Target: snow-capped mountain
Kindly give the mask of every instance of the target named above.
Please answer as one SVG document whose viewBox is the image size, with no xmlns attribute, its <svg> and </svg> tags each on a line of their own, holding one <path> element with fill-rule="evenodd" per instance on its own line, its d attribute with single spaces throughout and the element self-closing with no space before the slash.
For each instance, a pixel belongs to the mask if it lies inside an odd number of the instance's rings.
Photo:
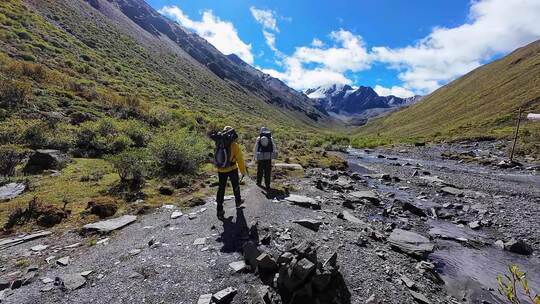
<svg viewBox="0 0 540 304">
<path fill-rule="evenodd" d="M 327 86 L 323 86 L 313 89 L 309 89 L 304 92 L 307 96 L 315 101 L 316 107 L 323 111 L 330 112 L 342 115 L 352 115 L 361 114 L 372 109 L 382 109 L 377 112 L 385 112 L 407 105 L 411 104 L 421 99 L 419 95 L 407 98 L 402 98 L 391 95 L 389 96 L 379 96 L 371 87 L 361 86 L 356 89 L 348 85 L 335 84 Z"/>
</svg>

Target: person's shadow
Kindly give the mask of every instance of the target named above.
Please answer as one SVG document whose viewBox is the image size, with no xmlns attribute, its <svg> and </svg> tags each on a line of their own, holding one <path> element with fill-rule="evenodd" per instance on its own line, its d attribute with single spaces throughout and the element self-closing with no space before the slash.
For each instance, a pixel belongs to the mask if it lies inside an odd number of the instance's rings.
<svg viewBox="0 0 540 304">
<path fill-rule="evenodd" d="M 257 226 L 248 227 L 243 211 L 243 208 L 236 208 L 236 221 L 233 221 L 233 216 L 230 216 L 224 219 L 223 220 L 223 231 L 221 235 L 218 239 L 218 241 L 223 243 L 223 247 L 221 248 L 221 252 L 241 252 L 243 247 L 244 243 L 251 241 L 258 245 L 259 239 Z"/>
</svg>

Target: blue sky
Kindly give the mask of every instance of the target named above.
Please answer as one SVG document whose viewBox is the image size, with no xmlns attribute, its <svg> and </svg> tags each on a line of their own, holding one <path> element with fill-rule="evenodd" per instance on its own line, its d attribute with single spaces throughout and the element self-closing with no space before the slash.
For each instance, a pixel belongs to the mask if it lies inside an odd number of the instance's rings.
<svg viewBox="0 0 540 304">
<path fill-rule="evenodd" d="M 272 75 L 281 79 L 298 90 L 334 83 L 372 86 L 382 95 L 392 94 L 406 96 L 419 93 L 425 94 L 477 67 L 517 48 L 540 38 L 540 1 L 536 0 L 429 0 L 415 1 L 381 0 L 347 1 L 342 0 L 320 1 L 202 0 L 147 0 L 150 5 L 168 17 L 204 37 L 224 53 L 235 53 L 249 63 Z"/>
</svg>

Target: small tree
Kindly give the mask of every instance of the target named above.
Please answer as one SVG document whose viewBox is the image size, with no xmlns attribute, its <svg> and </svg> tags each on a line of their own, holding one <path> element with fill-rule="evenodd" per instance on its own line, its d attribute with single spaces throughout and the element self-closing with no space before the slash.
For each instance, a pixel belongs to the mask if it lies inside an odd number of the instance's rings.
<svg viewBox="0 0 540 304">
<path fill-rule="evenodd" d="M 533 296 L 529 288 L 529 282 L 526 277 L 526 273 L 520 271 L 517 265 L 510 265 L 509 268 L 509 274 L 505 274 L 504 276 L 500 274 L 497 279 L 499 286 L 499 293 L 507 298 L 511 304 L 515 304 L 528 303 L 523 301 L 518 297 L 521 292 L 529 300 L 531 304 L 540 304 L 540 295 Z"/>
<path fill-rule="evenodd" d="M 18 108 L 24 105 L 27 101 L 30 95 L 30 87 L 26 84 L 20 81 L 8 80 L 0 80 L 0 107 L 8 109 Z"/>
<path fill-rule="evenodd" d="M 144 178 L 146 174 L 148 165 L 147 162 L 148 157 L 146 151 L 142 149 L 128 149 L 118 154 L 107 157 L 107 159 L 113 166 L 115 170 L 118 174 L 120 178 L 120 183 L 123 185 L 140 185 L 144 182 Z"/>
<path fill-rule="evenodd" d="M 159 174 L 164 175 L 187 174 L 191 174 L 195 173 L 206 158 L 207 152 L 207 146 L 206 137 L 196 133 L 190 132 L 186 129 L 163 131 L 150 142 L 149 146 L 149 150 L 155 166 Z"/>
<path fill-rule="evenodd" d="M 6 177 L 10 177 L 14 175 L 16 166 L 25 158 L 29 151 L 28 150 L 15 145 L 4 145 L 0 147 L 0 174 Z"/>
</svg>

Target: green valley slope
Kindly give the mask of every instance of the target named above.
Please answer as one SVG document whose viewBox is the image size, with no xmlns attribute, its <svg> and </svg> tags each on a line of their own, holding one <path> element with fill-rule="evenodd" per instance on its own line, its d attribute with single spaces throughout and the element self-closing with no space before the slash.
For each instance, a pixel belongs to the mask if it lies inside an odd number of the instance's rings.
<svg viewBox="0 0 540 304">
<path fill-rule="evenodd" d="M 438 141 L 464 138 L 497 137 L 508 137 L 513 133 L 518 108 L 522 107 L 525 112 L 540 112 L 540 41 L 536 41 L 515 51 L 507 56 L 478 68 L 432 93 L 416 104 L 369 123 L 358 130 L 360 136 L 356 138 L 357 143 L 365 142 L 367 138 L 375 138 L 376 133 L 380 138 L 373 141 L 381 143 L 422 139 Z M 526 140 L 539 142 L 540 138 L 540 124 L 524 122 L 522 130 Z"/>
</svg>

